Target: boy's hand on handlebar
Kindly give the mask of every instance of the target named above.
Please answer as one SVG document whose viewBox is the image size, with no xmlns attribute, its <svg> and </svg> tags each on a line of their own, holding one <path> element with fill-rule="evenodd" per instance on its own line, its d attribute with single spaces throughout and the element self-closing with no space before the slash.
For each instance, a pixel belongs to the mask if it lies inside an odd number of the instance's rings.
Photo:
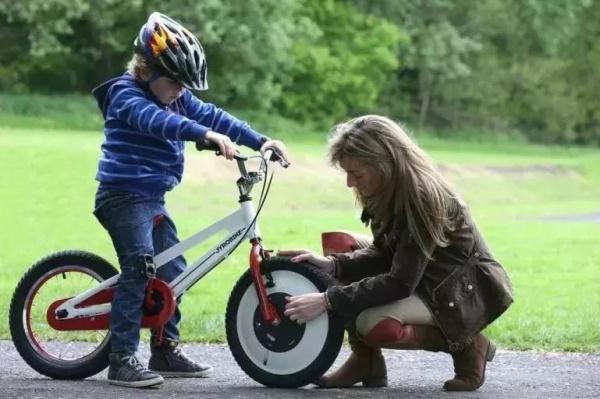
<svg viewBox="0 0 600 399">
<path fill-rule="evenodd" d="M 327 273 L 331 274 L 334 268 L 334 263 L 333 259 L 315 253 L 308 250 L 281 250 L 277 252 L 277 256 L 290 256 L 292 262 L 306 262 L 312 264 L 321 268 Z"/>
<path fill-rule="evenodd" d="M 237 152 L 237 150 L 234 144 L 228 136 L 211 131 L 208 131 L 206 134 L 205 139 L 215 144 L 219 147 L 219 150 L 224 157 L 229 160 L 232 160 Z"/>
<path fill-rule="evenodd" d="M 277 140 L 268 140 L 262 145 L 260 149 L 260 153 L 263 154 L 268 149 L 273 149 L 286 163 L 291 164 L 287 151 L 285 144 L 281 141 Z"/>
</svg>

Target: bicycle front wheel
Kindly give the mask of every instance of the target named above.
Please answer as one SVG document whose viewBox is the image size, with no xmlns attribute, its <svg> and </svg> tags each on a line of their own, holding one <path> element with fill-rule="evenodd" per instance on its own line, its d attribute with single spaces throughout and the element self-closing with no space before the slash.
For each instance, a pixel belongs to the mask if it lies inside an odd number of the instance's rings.
<svg viewBox="0 0 600 399">
<path fill-rule="evenodd" d="M 303 386 L 314 381 L 324 373 L 336 359 L 342 344 L 344 331 L 342 318 L 326 312 L 307 323 L 299 325 L 283 315 L 286 302 L 285 297 L 315 292 L 323 292 L 327 287 L 329 278 L 320 270 L 312 265 L 295 263 L 283 258 L 274 257 L 262 263 L 261 268 L 269 299 L 276 309 L 282 323 L 276 326 L 266 323 L 262 319 L 255 287 L 249 271 L 243 274 L 234 288 L 228 303 L 226 317 L 226 329 L 228 342 L 233 355 L 240 367 L 254 380 L 266 386 L 292 388 Z"/>
<path fill-rule="evenodd" d="M 117 274 L 117 270 L 105 260 L 93 254 L 82 251 L 65 251 L 50 255 L 33 265 L 26 273 L 18 284 L 11 300 L 9 320 L 11 333 L 14 344 L 20 355 L 33 369 L 46 376 L 57 379 L 81 379 L 96 374 L 108 366 L 109 343 L 110 335 L 108 330 L 78 331 L 57 331 L 48 324 L 47 313 L 49 306 L 57 300 L 74 296 Z"/>
</svg>

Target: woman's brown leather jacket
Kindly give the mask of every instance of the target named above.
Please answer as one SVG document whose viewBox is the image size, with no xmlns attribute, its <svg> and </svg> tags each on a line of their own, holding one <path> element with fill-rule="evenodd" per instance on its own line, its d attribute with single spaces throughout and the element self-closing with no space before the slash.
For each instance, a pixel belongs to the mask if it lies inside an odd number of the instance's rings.
<svg viewBox="0 0 600 399">
<path fill-rule="evenodd" d="M 429 308 L 435 320 L 446 337 L 451 351 L 459 350 L 470 342 L 471 338 L 503 313 L 513 301 L 513 290 L 508 276 L 503 268 L 493 257 L 466 208 L 462 210 L 454 230 L 448 233 L 450 244 L 445 247 L 437 247 L 429 260 L 405 229 L 396 228 L 385 234 L 375 234 L 374 243 L 367 248 L 344 254 L 335 254 L 335 278 L 347 285 L 336 285 L 329 288 L 326 293 L 333 311 L 349 318 L 354 318 L 364 309 L 380 306 L 404 298 L 416 293 Z"/>
</svg>

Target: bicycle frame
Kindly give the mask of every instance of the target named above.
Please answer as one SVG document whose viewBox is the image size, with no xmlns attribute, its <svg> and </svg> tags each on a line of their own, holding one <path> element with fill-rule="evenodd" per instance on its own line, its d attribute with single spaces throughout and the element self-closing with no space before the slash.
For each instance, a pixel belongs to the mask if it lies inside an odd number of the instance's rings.
<svg viewBox="0 0 600 399">
<path fill-rule="evenodd" d="M 157 269 L 224 230 L 228 232 L 227 237 L 219 242 L 198 259 L 192 263 L 174 280 L 168 284 L 173 298 L 179 297 L 230 255 L 242 240 L 247 237 L 251 243 L 250 258 L 251 272 L 256 289 L 263 318 L 266 322 L 278 324 L 280 320 L 273 306 L 268 299 L 265 285 L 260 270 L 261 259 L 268 257 L 268 253 L 262 249 L 259 227 L 256 218 L 256 211 L 249 194 L 254 184 L 265 178 L 266 164 L 271 157 L 273 151 L 267 150 L 262 157 L 261 165 L 258 172 L 247 172 L 245 166 L 247 158 L 235 156 L 241 176 L 237 183 L 240 194 L 240 209 L 221 219 L 183 241 L 154 256 L 154 263 Z M 66 300 L 57 301 L 48 309 L 48 318 L 62 322 L 76 322 L 63 329 L 96 329 L 94 322 L 98 317 L 110 313 L 110 303 L 101 303 L 111 298 L 113 293 L 107 294 L 107 290 L 113 290 L 118 282 L 119 274 L 102 282 L 97 286 Z M 75 320 L 83 318 L 87 320 L 82 323 Z M 89 319 L 90 323 L 86 328 L 85 324 Z"/>
</svg>

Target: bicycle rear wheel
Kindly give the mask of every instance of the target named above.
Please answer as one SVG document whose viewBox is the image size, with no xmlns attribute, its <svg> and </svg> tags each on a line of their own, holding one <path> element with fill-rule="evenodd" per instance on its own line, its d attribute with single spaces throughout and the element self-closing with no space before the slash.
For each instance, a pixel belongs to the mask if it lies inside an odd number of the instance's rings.
<svg viewBox="0 0 600 399">
<path fill-rule="evenodd" d="M 82 251 L 65 251 L 50 255 L 34 264 L 26 273 L 18 284 L 11 300 L 9 320 L 11 335 L 15 346 L 21 356 L 33 369 L 46 376 L 57 379 L 81 379 L 96 374 L 108 366 L 108 359 L 110 334 L 108 330 L 78 331 L 57 331 L 48 324 L 46 312 L 51 304 L 57 300 L 74 296 L 117 274 L 117 270 L 105 260 L 93 254 Z"/>
<path fill-rule="evenodd" d="M 262 263 L 261 267 L 267 290 L 268 297 L 275 307 L 282 322 L 276 327 L 262 320 L 255 288 L 249 271 L 243 274 L 235 286 L 228 302 L 226 317 L 226 329 L 228 342 L 232 353 L 239 366 L 254 380 L 266 386 L 292 388 L 303 386 L 314 381 L 324 373 L 334 362 L 340 350 L 344 335 L 343 320 L 339 317 L 327 312 L 305 324 L 299 325 L 283 315 L 286 301 L 284 297 L 314 292 L 322 292 L 327 288 L 329 277 L 312 265 L 295 263 L 283 258 L 274 257 Z"/>
</svg>

